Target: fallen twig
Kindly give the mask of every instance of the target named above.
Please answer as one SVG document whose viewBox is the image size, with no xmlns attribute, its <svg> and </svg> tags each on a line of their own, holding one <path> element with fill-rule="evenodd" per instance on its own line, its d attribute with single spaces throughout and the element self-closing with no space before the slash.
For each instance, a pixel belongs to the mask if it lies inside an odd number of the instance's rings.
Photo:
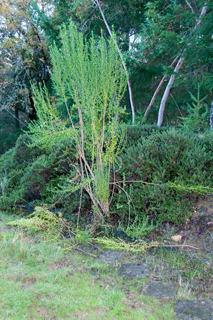
<svg viewBox="0 0 213 320">
<path fill-rule="evenodd" d="M 158 244 L 154 244 L 152 245 L 151 243 L 152 247 L 186 247 L 191 248 L 197 250 L 199 250 L 199 248 L 193 247 L 195 246 L 187 245 L 170 245 Z"/>
<path fill-rule="evenodd" d="M 96 257 L 96 255 L 94 255 L 83 250 L 76 246 L 69 243 L 68 245 L 72 248 L 81 252 L 87 255 L 94 257 Z M 62 236 L 64 240 L 67 240 L 63 235 Z"/>
</svg>

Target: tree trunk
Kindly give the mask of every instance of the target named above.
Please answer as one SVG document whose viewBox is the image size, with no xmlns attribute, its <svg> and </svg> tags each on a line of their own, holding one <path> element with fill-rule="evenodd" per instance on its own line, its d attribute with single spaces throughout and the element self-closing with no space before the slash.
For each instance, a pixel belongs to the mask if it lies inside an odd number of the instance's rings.
<svg viewBox="0 0 213 320">
<path fill-rule="evenodd" d="M 170 79 L 165 90 L 163 97 L 161 101 L 161 104 L 159 110 L 158 117 L 158 121 L 157 125 L 160 127 L 162 126 L 164 114 L 165 106 L 166 103 L 170 92 L 171 87 L 173 84 L 175 80 L 175 74 L 173 74 L 170 78 Z M 178 62 L 175 68 L 174 72 L 177 73 L 178 71 L 181 67 L 183 63 L 184 59 L 185 58 L 181 57 Z"/>
<path fill-rule="evenodd" d="M 37 120 L 37 116 L 35 107 L 34 102 L 32 97 L 32 93 L 30 89 L 29 93 L 29 97 L 30 103 L 32 110 L 31 114 L 30 112 L 29 115 L 29 119 L 32 120 Z"/>
<path fill-rule="evenodd" d="M 151 109 L 160 90 L 163 84 L 166 79 L 167 75 L 164 75 L 164 76 L 158 86 L 150 102 L 149 106 L 148 106 L 144 115 L 144 119 L 146 119 L 149 113 L 149 112 Z M 169 66 L 172 67 L 173 67 L 177 61 L 179 57 L 177 56 L 173 61 L 171 65 Z"/>
<path fill-rule="evenodd" d="M 160 127 L 162 126 L 164 114 L 165 106 L 166 103 L 170 92 L 171 87 L 173 84 L 175 80 L 175 74 L 173 74 L 170 78 L 169 82 L 165 90 L 161 103 L 159 110 L 158 117 L 158 121 L 157 125 Z M 192 35 L 200 25 L 201 23 L 201 17 L 205 15 L 207 10 L 207 6 L 205 2 L 204 8 L 203 6 L 201 13 L 191 34 Z M 182 54 L 182 56 L 179 60 L 176 66 L 174 71 L 175 73 L 178 72 L 181 67 L 183 63 L 184 59 L 183 55 L 186 50 L 186 48 L 185 48 Z M 191 43 L 187 44 L 190 45 L 190 44 Z"/>
<path fill-rule="evenodd" d="M 15 106 L 15 121 L 16 129 L 20 129 L 19 114 L 19 110 L 17 106 Z"/>
<path fill-rule="evenodd" d="M 212 130 L 213 128 L 213 104 L 212 102 L 210 113 L 210 126 Z"/>
</svg>

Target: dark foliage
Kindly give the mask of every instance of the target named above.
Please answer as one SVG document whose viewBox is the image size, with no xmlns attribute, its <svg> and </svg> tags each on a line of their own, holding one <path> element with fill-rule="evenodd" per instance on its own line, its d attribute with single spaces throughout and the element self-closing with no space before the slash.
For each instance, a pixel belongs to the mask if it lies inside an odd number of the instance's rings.
<svg viewBox="0 0 213 320">
<path fill-rule="evenodd" d="M 182 130 L 162 128 L 148 126 L 131 126 L 127 128 L 127 147 L 121 156 L 122 164 L 121 169 L 116 175 L 117 184 L 125 190 L 130 198 L 131 218 L 133 219 L 137 216 L 142 219 L 148 216 L 150 221 L 158 222 L 169 221 L 176 223 L 183 221 L 190 216 L 194 202 L 199 195 L 209 191 L 213 186 L 212 172 L 213 160 L 212 132 L 207 132 L 202 135 L 186 132 Z M 11 212 L 11 208 L 18 214 L 30 202 L 40 202 L 52 205 L 57 208 L 63 208 L 67 218 L 78 212 L 80 195 L 78 191 L 71 193 L 64 193 L 63 186 L 67 181 L 67 177 L 74 178 L 73 164 L 77 161 L 72 144 L 67 139 L 61 140 L 59 145 L 43 149 L 28 147 L 29 141 L 23 134 L 17 141 L 16 146 L 0 157 L 0 173 L 2 177 L 7 174 L 4 196 L 0 196 L 1 208 Z M 125 193 L 116 186 L 114 190 L 114 195 L 111 207 L 110 221 L 115 225 L 120 221 L 123 225 L 127 222 L 129 215 L 128 200 Z M 83 193 L 82 202 L 82 212 L 86 213 L 91 212 L 91 204 L 87 195 Z"/>
<path fill-rule="evenodd" d="M 128 147 L 122 157 L 122 170 L 123 174 L 117 177 L 118 180 L 126 180 L 120 185 L 126 190 L 130 197 L 131 201 L 131 216 L 137 215 L 141 217 L 149 215 L 150 220 L 159 221 L 169 221 L 177 223 L 186 219 L 192 210 L 192 205 L 200 192 L 213 187 L 212 171 L 213 159 L 212 134 L 199 135 L 187 133 L 183 131 L 174 129 L 161 130 L 151 127 L 143 130 L 132 127 L 133 134 L 129 139 L 134 145 Z M 114 209 L 121 220 L 127 219 L 129 212 L 126 195 L 117 190 L 117 194 L 114 198 Z"/>
</svg>

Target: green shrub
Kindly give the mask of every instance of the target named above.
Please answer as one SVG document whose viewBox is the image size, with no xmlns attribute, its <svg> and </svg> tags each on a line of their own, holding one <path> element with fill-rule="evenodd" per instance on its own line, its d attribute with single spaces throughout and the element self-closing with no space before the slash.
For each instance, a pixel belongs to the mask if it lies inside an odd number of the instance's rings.
<svg viewBox="0 0 213 320">
<path fill-rule="evenodd" d="M 128 125 L 127 128 L 127 146 L 130 147 L 133 145 L 137 145 L 141 140 L 142 139 L 146 138 L 153 134 L 160 132 L 162 132 L 168 129 L 167 127 L 159 127 L 156 125 Z"/>
<path fill-rule="evenodd" d="M 125 176 L 125 189 L 131 200 L 131 208 L 132 216 L 136 215 L 142 218 L 148 215 L 152 221 L 169 221 L 177 223 L 186 219 L 190 214 L 191 204 L 196 198 L 200 190 L 204 190 L 213 187 L 212 171 L 213 161 L 213 147 L 210 143 L 213 137 L 207 134 L 202 136 L 174 129 L 170 129 L 160 132 L 155 131 L 150 136 L 146 137 L 141 136 L 139 144 L 128 147 L 122 157 L 122 170 Z M 118 195 L 114 197 L 114 206 L 117 214 L 125 220 L 128 216 L 128 205 L 124 194 L 118 191 Z M 123 180 L 122 176 L 117 176 L 118 180 Z"/>
<path fill-rule="evenodd" d="M 130 226 L 133 222 L 135 230 L 140 233 L 139 227 L 140 221 L 154 221 L 154 225 L 163 221 L 170 221 L 176 223 L 183 221 L 190 215 L 192 205 L 202 188 L 208 192 L 209 188 L 213 188 L 212 170 L 213 164 L 213 132 L 209 131 L 204 134 L 195 134 L 175 129 L 167 129 L 157 130 L 151 127 L 145 130 L 133 127 L 133 135 L 127 127 L 128 137 L 128 146 L 121 156 L 122 166 L 116 177 L 117 182 L 125 179 L 125 183 L 118 183 L 129 195 L 128 199 L 123 191 L 115 186 L 110 218 L 113 222 L 117 219 L 126 230 L 129 219 L 129 203 L 131 208 L 130 217 Z M 51 204 L 57 202 L 57 207 L 63 207 L 63 211 L 67 211 L 66 218 L 78 212 L 80 196 L 78 190 L 70 195 L 62 190 L 69 187 L 69 179 L 75 180 L 76 174 L 71 165 L 76 162 L 75 152 L 68 138 L 60 139 L 60 143 L 48 148 L 30 148 L 25 144 L 30 142 L 25 136 L 21 136 L 18 140 L 15 147 L 0 157 L 0 173 L 4 176 L 6 169 L 7 175 L 7 180 L 4 197 L 0 195 L 0 204 L 2 209 L 16 209 L 30 201 Z M 87 194 L 83 192 L 82 205 L 82 213 L 91 212 L 91 202 Z M 134 143 L 131 147 L 130 145 L 131 138 Z M 141 181 L 139 182 L 128 182 L 130 181 Z"/>
<path fill-rule="evenodd" d="M 185 117 L 180 117 L 180 119 L 184 121 L 181 123 L 180 128 L 181 128 L 187 131 L 191 131 L 199 133 L 204 131 L 209 128 L 209 123 L 210 117 L 209 115 L 210 111 L 208 105 L 204 102 L 206 98 L 205 96 L 202 100 L 200 97 L 200 89 L 198 85 L 198 89 L 197 98 L 191 93 L 189 91 L 192 100 L 191 104 L 187 103 L 187 107 L 188 115 Z"/>
<path fill-rule="evenodd" d="M 155 229 L 158 226 L 153 224 L 153 222 L 152 220 L 150 224 L 149 218 L 147 215 L 146 217 L 144 216 L 142 220 L 141 218 L 140 220 L 139 215 L 136 215 L 136 216 L 132 223 L 124 229 L 123 228 L 121 225 L 119 226 L 121 230 L 125 231 L 126 234 L 133 239 L 138 238 L 142 238 Z"/>
<path fill-rule="evenodd" d="M 60 34 L 60 50 L 55 44 L 51 49 L 52 72 L 51 76 L 55 98 L 48 96 L 47 88 L 33 86 L 32 88 L 38 120 L 29 124 L 29 135 L 33 145 L 45 148 L 50 144 L 56 145 L 60 137 L 66 136 L 75 141 L 77 160 L 73 167 L 79 180 L 72 181 L 74 177 L 67 176 L 67 185 L 62 186 L 64 192 L 71 194 L 78 189 L 84 190 L 89 196 L 93 204 L 95 222 L 103 221 L 109 210 L 109 174 L 124 144 L 123 137 L 122 123 L 118 119 L 125 113 L 125 109 L 119 105 L 126 89 L 127 78 L 115 45 L 114 35 L 107 43 L 102 35 L 98 41 L 92 37 L 88 42 L 77 29 L 71 20 L 68 27 L 62 26 Z M 57 105 L 67 108 L 67 118 L 64 122 L 64 115 L 60 116 L 60 111 Z"/>
<path fill-rule="evenodd" d="M 51 203 L 58 201 L 59 197 L 61 197 L 60 190 L 58 188 L 58 184 L 63 184 L 63 180 L 68 174 L 69 176 L 72 169 L 71 165 L 75 160 L 75 154 L 68 138 L 60 139 L 60 143 L 57 144 L 48 148 L 42 149 L 36 147 L 32 148 L 28 147 L 29 139 L 25 135 L 21 135 L 17 141 L 16 146 L 0 157 L 0 174 L 7 172 L 7 182 L 4 195 L 0 194 L 0 203 L 2 209 L 10 210 L 12 207 L 17 211 L 17 206 L 21 209 L 21 205 L 33 201 Z M 70 212 L 76 207 L 78 207 L 79 196 L 75 193 L 71 201 L 66 201 L 65 209 Z M 59 207 L 64 200 L 63 196 L 62 199 L 58 203 Z"/>
</svg>

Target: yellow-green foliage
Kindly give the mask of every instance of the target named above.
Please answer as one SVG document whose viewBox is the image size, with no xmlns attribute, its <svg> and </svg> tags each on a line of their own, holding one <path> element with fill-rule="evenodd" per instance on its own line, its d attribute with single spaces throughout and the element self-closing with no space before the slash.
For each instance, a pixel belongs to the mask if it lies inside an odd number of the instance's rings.
<svg viewBox="0 0 213 320">
<path fill-rule="evenodd" d="M 60 214 L 58 218 L 54 213 L 53 213 L 44 207 L 35 207 L 35 212 L 32 214 L 28 216 L 28 218 L 17 219 L 6 224 L 8 225 L 22 228 L 27 229 L 34 229 L 40 231 L 44 231 L 52 229 L 58 226 L 60 221 Z"/>
<path fill-rule="evenodd" d="M 47 88 L 33 86 L 34 101 L 38 120 L 29 124 L 29 129 L 27 133 L 31 141 L 30 146 L 39 146 L 45 148 L 50 145 L 54 146 L 61 136 L 67 136 L 75 143 L 78 162 L 72 165 L 79 177 L 79 181 L 65 180 L 68 186 L 63 188 L 63 193 L 69 193 L 75 191 L 77 182 L 79 189 L 84 189 L 90 197 L 95 209 L 100 217 L 109 210 L 109 178 L 112 164 L 116 162 L 118 154 L 120 154 L 124 144 L 124 129 L 120 117 L 125 114 L 125 108 L 120 105 L 126 90 L 127 78 L 122 66 L 122 62 L 118 54 L 114 36 L 107 43 L 102 35 L 99 41 L 92 37 L 88 43 L 84 38 L 84 34 L 78 31 L 74 23 L 70 22 L 69 27 L 61 27 L 60 38 L 60 49 L 55 45 L 51 48 L 52 72 L 51 76 L 56 104 L 49 96 Z M 67 118 L 64 122 L 63 108 L 67 113 Z"/>
<path fill-rule="evenodd" d="M 148 249 L 152 247 L 152 244 L 149 244 L 144 241 L 140 241 L 140 243 L 137 242 L 127 243 L 124 241 L 120 239 L 112 238 L 108 238 L 105 237 L 101 238 L 97 238 L 93 239 L 94 241 L 95 242 L 103 245 L 104 247 L 105 248 L 114 250 L 127 251 L 136 253 L 137 252 L 144 252 Z"/>
</svg>

